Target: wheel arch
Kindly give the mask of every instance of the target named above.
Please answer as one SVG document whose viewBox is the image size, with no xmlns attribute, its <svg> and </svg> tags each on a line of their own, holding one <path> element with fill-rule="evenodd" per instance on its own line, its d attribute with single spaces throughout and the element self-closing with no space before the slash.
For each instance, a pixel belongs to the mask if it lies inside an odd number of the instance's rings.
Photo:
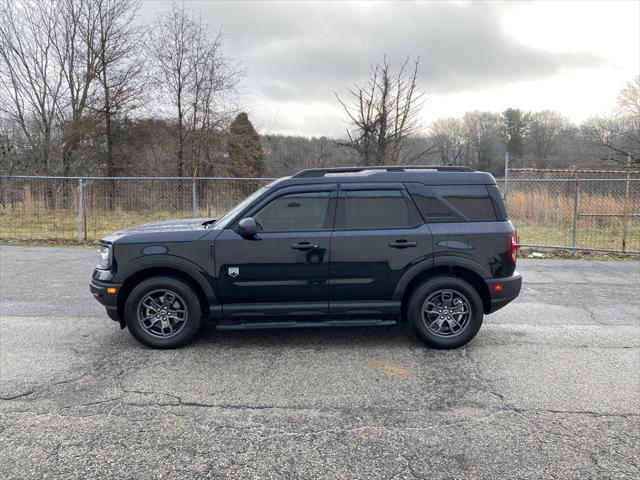
<svg viewBox="0 0 640 480">
<path fill-rule="evenodd" d="M 413 292 L 419 285 L 428 280 L 437 276 L 447 276 L 460 278 L 468 282 L 477 292 L 482 300 L 484 313 L 489 313 L 491 306 L 491 294 L 489 288 L 482 275 L 477 271 L 464 266 L 453 264 L 455 265 L 437 265 L 423 268 L 415 272 L 408 278 L 403 277 L 396 290 L 394 297 L 401 299 L 402 319 L 406 319 L 406 310 L 409 298 Z"/>
<path fill-rule="evenodd" d="M 211 306 L 215 304 L 215 295 L 211 287 L 200 274 L 168 264 L 151 265 L 143 266 L 133 271 L 129 272 L 119 291 L 117 306 L 118 313 L 123 323 L 125 322 L 124 307 L 127 299 L 133 288 L 141 282 L 149 278 L 156 276 L 167 276 L 177 278 L 185 282 L 191 286 L 201 304 L 203 314 L 209 313 Z"/>
</svg>

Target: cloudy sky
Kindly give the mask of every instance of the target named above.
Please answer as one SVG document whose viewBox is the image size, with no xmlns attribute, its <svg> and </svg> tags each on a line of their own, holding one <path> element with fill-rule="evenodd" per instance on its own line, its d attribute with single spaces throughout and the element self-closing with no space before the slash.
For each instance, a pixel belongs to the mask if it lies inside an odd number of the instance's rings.
<svg viewBox="0 0 640 480">
<path fill-rule="evenodd" d="M 475 109 L 500 111 L 510 106 L 527 110 L 555 109 L 578 122 L 593 114 L 606 113 L 614 107 L 617 91 L 634 76 L 640 74 L 640 1 L 575 1 L 507 2 L 449 1 L 414 2 L 192 1 L 184 4 L 201 15 L 214 30 L 223 28 L 226 54 L 241 62 L 247 71 L 242 102 L 259 130 L 264 133 L 343 136 L 346 124 L 333 92 L 343 94 L 350 85 L 366 80 L 369 65 L 380 60 L 384 53 L 396 65 L 408 55 L 420 57 L 420 84 L 429 97 L 424 110 L 424 125 L 439 117 L 458 116 Z M 170 3 L 150 0 L 143 4 L 142 18 L 150 23 L 156 14 L 170 7 Z"/>
</svg>

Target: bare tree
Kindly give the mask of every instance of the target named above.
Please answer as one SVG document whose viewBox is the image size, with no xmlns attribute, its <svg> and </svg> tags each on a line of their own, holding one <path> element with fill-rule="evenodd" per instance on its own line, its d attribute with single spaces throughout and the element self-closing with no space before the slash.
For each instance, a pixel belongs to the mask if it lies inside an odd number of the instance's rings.
<svg viewBox="0 0 640 480">
<path fill-rule="evenodd" d="M 330 148 L 330 141 L 324 136 L 317 139 L 313 138 L 311 142 L 313 149 L 313 151 L 309 158 L 311 164 L 311 168 L 320 168 L 327 165 L 330 162 L 332 154 Z"/>
<path fill-rule="evenodd" d="M 220 126 L 222 122 L 230 119 L 232 111 L 225 102 L 223 94 L 233 92 L 242 77 L 242 71 L 222 54 L 221 34 L 211 35 L 207 26 L 202 19 L 189 10 L 179 7 L 174 3 L 170 11 L 160 16 L 154 26 L 150 39 L 150 49 L 153 63 L 161 83 L 161 87 L 170 98 L 176 110 L 178 128 L 177 173 L 179 177 L 185 174 L 185 152 L 188 136 L 192 135 L 191 164 L 191 175 L 196 175 L 200 158 L 198 147 L 203 147 L 204 134 Z"/>
<path fill-rule="evenodd" d="M 192 73 L 191 49 L 204 26 L 185 10 L 180 8 L 174 3 L 170 11 L 160 15 L 152 29 L 150 40 L 151 53 L 161 84 L 161 88 L 168 93 L 176 109 L 178 128 L 177 175 L 182 176 L 184 172 L 185 114 L 188 107 L 186 96 L 192 80 Z"/>
<path fill-rule="evenodd" d="M 35 156 L 34 171 L 50 172 L 54 147 L 54 133 L 56 118 L 61 109 L 61 99 L 64 92 L 64 73 L 57 62 L 55 54 L 57 35 L 63 23 L 61 1 L 35 0 L 26 5 L 10 0 L 3 0 L 0 6 L 0 64 L 1 112 L 19 125 Z"/>
<path fill-rule="evenodd" d="M 580 128 L 587 143 L 600 149 L 600 158 L 606 161 L 625 164 L 629 157 L 633 163 L 640 163 L 640 75 L 628 83 L 619 93 L 617 107 L 613 116 L 599 116 L 588 119 Z"/>
<path fill-rule="evenodd" d="M 627 84 L 619 93 L 617 101 L 617 110 L 616 112 L 618 116 L 632 118 L 637 120 L 640 119 L 640 74 L 627 83 Z"/>
<path fill-rule="evenodd" d="M 19 162 L 20 151 L 25 149 L 22 140 L 25 136 L 16 131 L 19 127 L 15 122 L 4 119 L 0 116 L 0 170 L 5 174 L 12 175 Z"/>
<path fill-rule="evenodd" d="M 505 149 L 504 140 L 501 130 L 502 124 L 500 115 L 489 112 L 474 111 L 466 113 L 463 118 L 467 140 L 465 141 L 469 147 L 471 165 L 480 170 L 497 173 L 501 169 L 503 156 Z"/>
<path fill-rule="evenodd" d="M 623 138 L 622 142 L 625 147 L 631 160 L 636 163 L 640 163 L 640 74 L 633 79 L 619 92 L 617 106 L 615 114 L 617 120 L 622 124 L 623 132 Z"/>
<path fill-rule="evenodd" d="M 625 163 L 630 156 L 633 162 L 639 162 L 639 156 L 640 144 L 632 139 L 627 125 L 618 119 L 611 117 L 599 116 L 593 117 L 584 122 L 581 127 L 581 132 L 586 142 L 593 147 L 599 148 L 600 152 L 599 156 L 601 160 L 621 164 Z"/>
<path fill-rule="evenodd" d="M 213 158 L 214 153 L 220 153 L 223 143 L 217 133 L 224 129 L 231 121 L 237 110 L 233 100 L 237 91 L 237 87 L 245 73 L 230 59 L 224 56 L 222 50 L 223 45 L 221 31 L 214 36 L 202 38 L 198 43 L 194 58 L 192 87 L 189 95 L 191 107 L 187 124 L 189 130 L 191 149 L 191 171 L 193 176 L 198 171 L 204 161 L 210 170 L 221 162 L 221 158 Z M 202 33 L 207 34 L 206 28 Z"/>
<path fill-rule="evenodd" d="M 569 120 L 558 112 L 547 110 L 536 112 L 529 114 L 528 130 L 525 139 L 529 151 L 534 155 L 537 168 L 546 168 L 549 156 L 555 153 L 563 133 L 570 125 Z"/>
<path fill-rule="evenodd" d="M 465 126 L 462 120 L 455 118 L 445 118 L 434 121 L 430 127 L 430 135 L 429 139 L 438 157 L 441 164 L 445 166 L 458 165 L 462 163 L 465 159 L 465 155 L 467 150 Z"/>
<path fill-rule="evenodd" d="M 62 0 L 60 6 L 62 21 L 54 42 L 56 62 L 62 72 L 65 86 L 57 120 L 61 130 L 61 152 L 62 172 L 69 176 L 82 159 L 73 157 L 82 141 L 95 136 L 97 119 L 93 116 L 89 106 L 95 100 L 98 72 L 98 61 L 94 47 L 97 40 L 97 30 L 98 20 L 94 10 L 94 2 L 90 0 Z"/>
<path fill-rule="evenodd" d="M 356 152 L 364 164 L 380 165 L 385 163 L 396 164 L 400 161 L 416 160 L 424 156 L 429 152 L 416 152 L 414 141 L 419 129 L 419 119 L 424 103 L 424 94 L 418 90 L 418 75 L 419 57 L 411 65 L 409 57 L 401 64 L 398 72 L 394 74 L 385 56 L 382 62 L 371 67 L 368 82 L 363 86 L 355 86 L 349 90 L 349 101 L 344 101 L 336 94 L 338 100 L 346 113 L 350 127 L 347 131 L 348 141 L 345 145 Z"/>
<path fill-rule="evenodd" d="M 36 0 L 27 3 L 10 0 L 2 0 L 0 35 L 0 57 L 2 61 L 0 84 L 10 100 L 2 104 L 3 112 L 20 125 L 34 152 L 38 152 L 46 173 L 58 172 L 68 175 L 79 170 L 83 163 L 84 169 L 99 166 L 96 146 L 101 142 L 100 125 L 106 117 L 108 162 L 111 166 L 112 136 L 109 131 L 112 110 L 119 111 L 121 104 L 127 104 L 131 72 L 140 68 L 138 61 L 133 69 L 121 69 L 123 56 L 136 48 L 135 42 L 130 41 L 134 25 L 130 23 L 135 13 L 136 0 Z M 82 147 L 92 143 L 92 148 Z"/>
<path fill-rule="evenodd" d="M 106 143 L 106 176 L 113 176 L 118 173 L 114 156 L 114 140 L 113 123 L 115 118 L 133 109 L 142 94 L 144 83 L 142 76 L 142 70 L 145 64 L 141 54 L 144 50 L 140 47 L 144 41 L 144 28 L 134 20 L 140 5 L 140 0 L 94 0 L 97 19 L 96 40 L 93 45 L 95 56 L 97 60 L 98 80 L 101 92 L 100 99 L 94 108 L 104 120 L 104 132 Z"/>
</svg>

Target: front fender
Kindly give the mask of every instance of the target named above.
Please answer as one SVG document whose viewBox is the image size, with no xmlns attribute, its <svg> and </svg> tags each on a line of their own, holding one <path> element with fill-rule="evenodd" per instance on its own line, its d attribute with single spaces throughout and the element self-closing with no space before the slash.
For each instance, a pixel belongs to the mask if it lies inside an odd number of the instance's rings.
<svg viewBox="0 0 640 480">
<path fill-rule="evenodd" d="M 210 306 L 218 304 L 216 295 L 209 280 L 209 275 L 202 267 L 191 261 L 182 257 L 177 257 L 170 255 L 159 254 L 140 257 L 127 263 L 126 267 L 118 271 L 114 278 L 114 282 L 123 283 L 134 275 L 145 270 L 161 268 L 171 269 L 182 273 L 188 276 L 198 283 L 205 295 Z"/>
</svg>

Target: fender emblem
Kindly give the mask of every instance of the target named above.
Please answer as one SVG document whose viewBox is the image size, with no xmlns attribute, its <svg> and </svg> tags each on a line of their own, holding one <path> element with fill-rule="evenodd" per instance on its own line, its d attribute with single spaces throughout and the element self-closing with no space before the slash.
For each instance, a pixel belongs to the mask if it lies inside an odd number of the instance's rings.
<svg viewBox="0 0 640 480">
<path fill-rule="evenodd" d="M 237 277 L 239 274 L 239 267 L 230 267 L 229 266 L 228 271 L 229 276 L 233 277 Z"/>
</svg>

